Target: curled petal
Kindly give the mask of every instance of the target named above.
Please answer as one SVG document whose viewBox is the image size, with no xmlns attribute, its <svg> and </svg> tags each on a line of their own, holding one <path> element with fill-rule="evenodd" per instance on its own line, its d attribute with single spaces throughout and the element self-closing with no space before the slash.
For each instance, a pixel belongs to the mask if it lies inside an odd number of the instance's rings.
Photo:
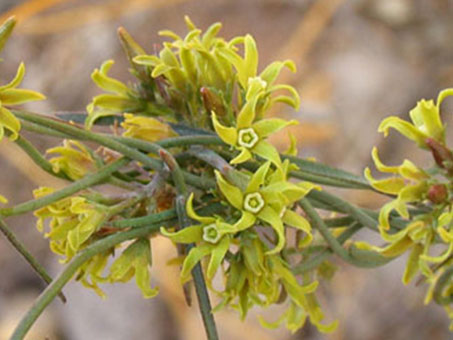
<svg viewBox="0 0 453 340">
<path fill-rule="evenodd" d="M 282 218 L 283 222 L 288 225 L 297 229 L 303 231 L 307 234 L 311 235 L 311 226 L 307 219 L 306 219 L 292 210 L 287 209 L 284 214 Z"/>
<path fill-rule="evenodd" d="M 95 69 L 91 75 L 92 80 L 94 81 L 97 86 L 106 91 L 109 92 L 125 95 L 130 91 L 127 86 L 121 82 L 115 79 L 108 76 L 107 73 L 110 69 L 114 62 L 113 60 L 108 60 L 103 63 L 100 70 Z"/>
<path fill-rule="evenodd" d="M 425 140 L 428 136 L 420 131 L 413 125 L 408 122 L 401 119 L 397 117 L 392 116 L 387 118 L 382 121 L 378 129 L 379 132 L 383 132 L 386 137 L 388 134 L 388 129 L 393 128 L 405 136 L 409 139 L 417 143 L 419 147 L 426 148 Z"/>
<path fill-rule="evenodd" d="M 230 164 L 240 164 L 245 162 L 251 159 L 252 158 L 252 154 L 251 153 L 247 148 L 243 147 L 240 148 L 241 151 L 235 158 L 230 161 Z"/>
<path fill-rule="evenodd" d="M 211 217 L 207 217 L 201 216 L 196 213 L 193 208 L 193 205 L 194 193 L 191 193 L 188 198 L 186 204 L 186 210 L 189 217 L 203 224 L 208 224 L 213 223 L 215 222 L 215 218 Z"/>
<path fill-rule="evenodd" d="M 191 276 L 191 271 L 201 259 L 209 254 L 215 246 L 211 245 L 200 245 L 202 246 L 193 247 L 189 252 L 184 261 L 180 276 L 181 278 L 181 283 L 185 283 L 189 281 Z"/>
<path fill-rule="evenodd" d="M 252 150 L 252 152 L 265 159 L 270 161 L 276 165 L 277 167 L 281 167 L 281 161 L 280 156 L 278 152 L 274 146 L 268 142 L 264 140 L 260 140 Z"/>
<path fill-rule="evenodd" d="M 220 124 L 214 112 L 212 112 L 212 120 L 213 126 L 218 136 L 226 143 L 230 145 L 235 146 L 237 142 L 237 132 L 235 128 L 231 127 L 226 127 Z"/>
<path fill-rule="evenodd" d="M 234 228 L 238 231 L 241 231 L 247 229 L 252 226 L 253 226 L 256 220 L 256 219 L 255 215 L 246 211 L 243 211 L 242 214 L 241 218 L 234 224 Z"/>
<path fill-rule="evenodd" d="M 405 270 L 403 275 L 402 282 L 406 285 L 410 283 L 410 282 L 417 273 L 419 270 L 419 263 L 420 255 L 422 254 L 423 250 L 423 246 L 419 244 L 415 244 L 412 248 L 411 252 L 408 258 Z"/>
<path fill-rule="evenodd" d="M 277 213 L 271 208 L 266 206 L 258 213 L 258 218 L 271 225 L 275 232 L 277 236 L 277 245 L 271 250 L 265 253 L 269 255 L 275 254 L 279 252 L 284 248 L 285 242 L 284 227 L 281 219 Z"/>
<path fill-rule="evenodd" d="M 299 123 L 295 120 L 287 121 L 287 120 L 275 118 L 271 118 L 273 119 L 263 119 L 253 124 L 252 128 L 257 132 L 260 137 L 261 138 L 265 138 L 274 133 L 290 125 L 296 125 Z"/>
<path fill-rule="evenodd" d="M 165 228 L 161 227 L 160 230 L 161 234 L 171 239 L 173 242 L 187 244 L 193 243 L 201 241 L 203 232 L 203 225 L 197 225 L 195 226 L 189 226 L 178 231 L 173 233 L 172 232 L 168 232 Z"/>
<path fill-rule="evenodd" d="M 397 195 L 405 186 L 405 182 L 403 178 L 397 177 L 393 177 L 380 180 L 377 180 L 372 177 L 370 168 L 366 168 L 364 172 L 364 176 L 368 181 L 372 187 L 381 192 Z"/>
<path fill-rule="evenodd" d="M 218 186 L 219 186 L 220 190 L 225 197 L 232 206 L 239 210 L 242 210 L 243 206 L 243 195 L 240 189 L 228 183 L 218 171 L 215 171 Z"/>
<path fill-rule="evenodd" d="M 14 140 L 18 138 L 21 127 L 20 121 L 7 109 L 4 107 L 0 107 L 0 140 L 2 139 L 4 131 L 4 128 L 8 129 L 11 133 L 10 137 L 8 137 L 12 140 Z"/>
<path fill-rule="evenodd" d="M 216 247 L 212 250 L 208 266 L 206 274 L 207 274 L 207 280 L 211 280 L 214 276 L 222 262 L 229 248 L 230 242 L 230 238 L 228 237 L 223 237 L 221 241 L 216 245 Z"/>
<path fill-rule="evenodd" d="M 0 91 L 12 88 L 14 88 L 20 85 L 25 74 L 25 66 L 23 62 L 19 65 L 19 66 L 15 76 L 11 82 L 5 85 L 1 86 L 0 87 Z"/>
<path fill-rule="evenodd" d="M 267 174 L 271 163 L 269 161 L 267 162 L 266 162 L 258 168 L 258 169 L 253 175 L 246 189 L 246 192 L 257 192 L 261 185 L 263 185 Z"/>
<path fill-rule="evenodd" d="M 295 72 L 296 72 L 296 67 L 293 61 L 291 60 L 286 60 L 282 62 L 280 61 L 276 61 L 267 66 L 260 74 L 260 78 L 267 82 L 270 85 L 272 85 L 280 73 L 283 67 L 287 67 L 290 71 Z"/>
</svg>

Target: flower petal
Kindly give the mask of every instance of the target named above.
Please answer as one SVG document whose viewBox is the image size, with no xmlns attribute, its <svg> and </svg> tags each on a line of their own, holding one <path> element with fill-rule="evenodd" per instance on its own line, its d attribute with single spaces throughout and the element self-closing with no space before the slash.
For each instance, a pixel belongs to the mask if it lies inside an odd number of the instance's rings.
<svg viewBox="0 0 453 340">
<path fill-rule="evenodd" d="M 386 137 L 388 134 L 388 129 L 393 128 L 405 136 L 409 139 L 417 143 L 419 147 L 426 148 L 425 140 L 428 136 L 420 131 L 413 125 L 408 122 L 401 119 L 397 117 L 392 116 L 387 118 L 382 121 L 378 128 L 378 132 L 383 132 Z"/>
<path fill-rule="evenodd" d="M 275 254 L 279 252 L 284 248 L 285 242 L 284 227 L 281 219 L 277 213 L 273 209 L 266 205 L 258 214 L 258 218 L 271 225 L 276 233 L 277 237 L 277 243 L 276 247 L 271 250 L 266 252 L 266 255 L 270 255 Z"/>
<path fill-rule="evenodd" d="M 271 162 L 268 161 L 261 165 L 251 178 L 247 187 L 246 190 L 247 193 L 254 192 L 258 191 L 261 185 L 263 185 L 268 171 L 270 166 Z"/>
<path fill-rule="evenodd" d="M 228 183 L 218 171 L 215 171 L 218 186 L 219 186 L 220 190 L 225 197 L 232 206 L 239 210 L 242 210 L 243 206 L 243 195 L 240 189 Z"/>
<path fill-rule="evenodd" d="M 287 209 L 284 214 L 282 218 L 283 222 L 288 225 L 297 229 L 303 231 L 308 234 L 311 234 L 311 226 L 307 219 L 306 219 L 302 216 L 291 210 Z"/>
<path fill-rule="evenodd" d="M 212 251 L 213 247 L 212 245 L 202 245 L 191 248 L 183 263 L 182 269 L 180 275 L 181 283 L 185 283 L 189 281 L 191 277 L 191 272 L 192 270 L 202 258 L 206 256 Z"/>
<path fill-rule="evenodd" d="M 281 167 L 281 160 L 278 152 L 275 147 L 271 144 L 264 140 L 260 140 L 255 146 L 252 150 L 252 152 L 263 158 L 272 162 L 278 167 Z"/>
<path fill-rule="evenodd" d="M 201 216 L 196 213 L 193 208 L 193 204 L 194 194 L 193 191 L 189 196 L 186 203 L 186 210 L 189 217 L 203 224 L 208 224 L 216 222 L 214 217 L 207 217 Z"/>
<path fill-rule="evenodd" d="M 173 242 L 187 244 L 198 242 L 202 241 L 203 229 L 203 225 L 196 225 L 194 226 L 189 226 L 175 232 L 168 232 L 165 228 L 161 227 L 160 230 L 161 234 L 171 239 Z"/>
<path fill-rule="evenodd" d="M 220 124 L 214 112 L 212 112 L 212 116 L 211 117 L 213 126 L 218 136 L 226 143 L 230 145 L 235 146 L 237 143 L 237 132 L 235 128 L 231 127 L 226 127 Z"/>
<path fill-rule="evenodd" d="M 240 148 L 241 151 L 237 156 L 230 161 L 230 164 L 240 164 L 252 158 L 252 154 L 251 153 L 247 148 L 243 147 Z"/>
<path fill-rule="evenodd" d="M 246 211 L 242 211 L 242 215 L 240 219 L 234 224 L 234 226 L 237 231 L 241 231 L 247 229 L 252 226 L 253 226 L 256 220 L 256 218 L 253 214 Z"/>
<path fill-rule="evenodd" d="M 265 138 L 274 133 L 290 125 L 297 125 L 299 121 L 293 120 L 287 121 L 287 120 L 275 118 L 270 118 L 272 119 L 263 119 L 258 121 L 252 125 L 252 128 L 256 131 L 260 138 Z"/>
<path fill-rule="evenodd" d="M 229 248 L 230 242 L 230 237 L 226 236 L 222 238 L 222 239 L 215 247 L 212 251 L 211 254 L 208 266 L 206 273 L 207 277 L 208 280 L 212 280 L 223 260 Z"/>
</svg>

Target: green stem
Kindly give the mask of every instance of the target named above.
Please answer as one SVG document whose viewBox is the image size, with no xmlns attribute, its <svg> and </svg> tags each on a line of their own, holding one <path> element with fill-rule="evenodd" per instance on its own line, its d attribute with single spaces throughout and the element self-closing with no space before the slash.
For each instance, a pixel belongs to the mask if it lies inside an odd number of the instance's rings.
<svg viewBox="0 0 453 340">
<path fill-rule="evenodd" d="M 53 171 L 52 165 L 25 137 L 20 136 L 14 141 L 34 162 L 42 169 L 48 173 L 56 177 L 66 180 L 71 180 L 63 173 L 59 172 L 57 173 Z"/>
<path fill-rule="evenodd" d="M 323 177 L 324 179 L 332 181 L 331 184 L 336 183 L 340 184 L 344 187 L 347 187 L 357 189 L 365 189 L 374 190 L 365 179 L 361 177 L 345 171 L 331 167 L 327 165 L 302 159 L 294 156 L 286 155 L 281 155 L 283 160 L 288 159 L 293 163 L 299 166 L 301 170 L 291 172 L 291 176 L 296 177 L 303 175 L 311 175 Z"/>
<path fill-rule="evenodd" d="M 325 191 L 311 190 L 307 197 L 308 198 L 312 198 L 325 204 L 329 207 L 334 207 L 338 211 L 344 213 L 353 217 L 356 221 L 360 223 L 366 227 L 375 231 L 378 230 L 377 225 L 377 221 L 366 213 L 356 206 L 333 195 Z"/>
<path fill-rule="evenodd" d="M 357 267 L 370 268 L 382 265 L 388 262 L 391 259 L 383 257 L 377 253 L 369 251 L 366 255 L 362 252 L 360 257 L 357 257 L 343 247 L 338 241 L 330 232 L 327 226 L 307 199 L 303 198 L 298 202 L 307 215 L 313 225 L 320 233 L 333 252 L 346 262 Z"/>
<path fill-rule="evenodd" d="M 45 126 L 29 122 L 25 120 L 21 120 L 21 127 L 26 130 L 32 132 L 44 135 L 60 138 L 70 138 L 70 136 L 64 133 L 48 128 Z"/>
<path fill-rule="evenodd" d="M 75 182 L 60 190 L 46 196 L 25 202 L 11 208 L 6 208 L 0 209 L 0 216 L 10 216 L 22 214 L 31 211 L 35 210 L 72 195 L 77 192 L 92 186 L 104 180 L 113 173 L 128 163 L 129 159 L 125 158 L 121 158 L 102 168 L 96 173 L 86 176 L 80 180 Z"/>
<path fill-rule="evenodd" d="M 28 252 L 25 245 L 20 241 L 3 220 L 0 217 L 0 230 L 5 236 L 10 243 L 23 257 L 41 278 L 48 284 L 52 282 L 52 279 L 43 266 L 36 260 L 32 254 Z M 66 299 L 64 295 L 60 294 L 59 296 L 63 303 L 65 303 Z"/>
<path fill-rule="evenodd" d="M 46 118 L 40 115 L 23 111 L 14 111 L 14 114 L 21 119 L 45 126 L 67 134 L 74 137 L 95 142 L 116 151 L 129 158 L 133 159 L 142 163 L 157 171 L 161 171 L 163 167 L 162 162 L 159 161 L 150 157 L 145 154 L 118 141 L 118 138 L 124 139 L 122 137 L 117 137 L 107 136 L 95 133 L 52 119 Z M 215 182 L 209 179 L 199 177 L 187 172 L 183 171 L 184 178 L 187 183 L 203 189 L 209 189 L 215 187 Z M 158 153 L 161 148 L 160 146 L 150 143 L 145 142 L 148 148 L 143 151 Z M 131 141 L 138 141 L 134 139 L 127 139 Z"/>
<path fill-rule="evenodd" d="M 201 264 L 198 262 L 192 270 L 192 274 L 200 310 L 206 334 L 208 340 L 218 340 L 218 334 L 214 318 L 207 288 L 202 269 Z M 160 155 L 170 170 L 178 193 L 175 202 L 178 219 L 180 228 L 183 229 L 192 225 L 190 219 L 187 215 L 185 208 L 187 196 L 187 190 L 181 170 L 178 164 L 171 154 L 164 150 L 160 150 Z M 194 244 L 189 244 L 184 248 L 187 252 L 195 246 Z M 186 300 L 190 301 L 190 298 Z"/>
<path fill-rule="evenodd" d="M 322 251 L 318 253 L 307 261 L 305 261 L 292 269 L 293 273 L 297 275 L 298 274 L 302 274 L 311 271 L 317 267 L 329 257 L 334 253 L 329 247 L 325 247 Z M 356 232 L 360 230 L 363 226 L 358 223 L 353 224 L 353 225 L 343 232 L 337 237 L 337 241 L 342 245 L 345 241 L 352 237 Z"/>
<path fill-rule="evenodd" d="M 10 340 L 22 340 L 25 336 L 31 327 L 44 310 L 84 263 L 94 256 L 107 250 L 125 241 L 146 236 L 156 231 L 166 222 L 162 222 L 111 235 L 91 244 L 79 253 L 69 262 L 65 268 L 40 295 L 32 306 L 21 320 L 11 337 Z"/>
</svg>

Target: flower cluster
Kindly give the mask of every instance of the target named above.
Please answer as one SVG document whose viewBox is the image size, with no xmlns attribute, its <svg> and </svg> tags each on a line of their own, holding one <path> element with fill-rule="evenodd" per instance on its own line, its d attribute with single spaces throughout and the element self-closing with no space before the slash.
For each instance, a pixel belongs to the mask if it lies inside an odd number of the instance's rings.
<svg viewBox="0 0 453 340">
<path fill-rule="evenodd" d="M 42 100 L 46 98 L 43 95 L 35 91 L 24 89 L 19 89 L 17 88 L 21 83 L 25 74 L 25 65 L 21 63 L 14 78 L 7 84 L 0 86 L 0 140 L 2 139 L 5 133 L 5 128 L 8 132 L 11 140 L 14 140 L 18 138 L 18 134 L 21 127 L 19 120 L 12 114 L 8 107 L 19 105 L 28 102 Z M 12 19 L 8 19 L 0 28 L 0 51 L 2 50 L 15 25 L 15 21 Z"/>
<path fill-rule="evenodd" d="M 394 174 L 386 179 L 374 179 L 369 168 L 365 169 L 365 176 L 376 190 L 396 197 L 381 207 L 379 217 L 379 228 L 381 236 L 389 244 L 382 248 L 372 247 L 362 242 L 358 246 L 375 249 L 383 255 L 390 257 L 396 257 L 410 250 L 410 252 L 403 278 L 403 283 L 408 284 L 417 274 L 421 274 L 430 285 L 425 302 L 428 303 L 432 298 L 436 282 L 450 264 L 453 251 L 453 223 L 452 186 L 453 152 L 446 146 L 445 131 L 445 125 L 441 122 L 440 107 L 443 100 L 449 96 L 453 95 L 453 89 L 448 89 L 440 92 L 436 103 L 432 100 L 421 100 L 409 113 L 412 123 L 408 122 L 397 117 L 389 117 L 383 120 L 378 130 L 386 135 L 391 127 L 417 144 L 420 148 L 428 151 L 432 154 L 433 162 L 429 167 L 419 167 L 407 159 L 399 166 L 386 166 L 379 160 L 377 149 L 373 149 L 372 156 L 377 169 L 381 172 Z M 396 229 L 391 227 L 391 221 L 398 221 L 401 217 L 408 220 L 402 228 Z M 444 293 L 448 296 L 450 294 L 447 289 Z"/>
<path fill-rule="evenodd" d="M 48 227 L 49 231 L 44 235 L 50 239 L 50 248 L 57 254 L 65 256 L 65 262 L 71 259 L 79 250 L 87 245 L 91 236 L 101 228 L 107 219 L 108 211 L 108 207 L 88 201 L 84 197 L 78 196 L 65 198 L 35 211 L 35 215 L 38 219 L 37 224 L 37 228 L 40 232 L 44 232 L 45 222 L 49 219 Z M 35 198 L 43 197 L 54 192 L 54 189 L 47 187 L 42 187 L 34 191 Z"/>
<path fill-rule="evenodd" d="M 49 161 L 52 165 L 53 171 L 57 173 L 61 172 L 68 176 L 70 179 L 75 180 L 82 178 L 87 174 L 96 170 L 96 165 L 92 154 L 89 149 L 78 141 L 70 140 L 63 140 L 63 146 L 54 147 L 46 150 L 46 154 L 59 154 L 59 156 L 53 157 Z"/>
</svg>

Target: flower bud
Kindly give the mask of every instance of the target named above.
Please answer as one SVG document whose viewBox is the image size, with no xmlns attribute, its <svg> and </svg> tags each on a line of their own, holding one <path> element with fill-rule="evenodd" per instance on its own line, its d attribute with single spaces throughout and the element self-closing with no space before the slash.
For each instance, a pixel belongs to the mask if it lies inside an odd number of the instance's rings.
<svg viewBox="0 0 453 340">
<path fill-rule="evenodd" d="M 431 202 L 435 204 L 439 204 L 443 202 L 447 199 L 448 195 L 448 190 L 446 185 L 444 184 L 433 184 L 428 190 L 427 197 Z"/>
<path fill-rule="evenodd" d="M 218 95 L 208 88 L 206 87 L 201 87 L 200 91 L 205 109 L 209 112 L 215 111 L 216 115 L 221 116 L 225 115 L 225 108 L 222 102 L 222 100 Z"/>
<path fill-rule="evenodd" d="M 453 153 L 444 145 L 432 138 L 427 138 L 425 141 L 426 145 L 428 146 L 432 153 L 435 161 L 438 166 L 445 169 L 449 171 L 453 171 Z"/>
</svg>

